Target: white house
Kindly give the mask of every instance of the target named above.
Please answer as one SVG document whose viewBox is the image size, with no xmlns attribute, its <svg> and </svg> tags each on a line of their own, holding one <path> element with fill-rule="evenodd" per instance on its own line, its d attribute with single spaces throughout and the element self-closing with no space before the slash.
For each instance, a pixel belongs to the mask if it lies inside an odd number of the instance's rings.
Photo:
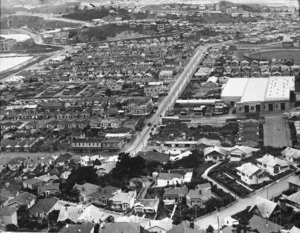
<svg viewBox="0 0 300 233">
<path fill-rule="evenodd" d="M 159 199 L 141 199 L 136 203 L 134 205 L 134 209 L 135 213 L 142 213 L 140 214 L 149 213 L 157 213 L 159 203 Z"/>
<path fill-rule="evenodd" d="M 299 150 L 292 148 L 288 147 L 280 153 L 282 154 L 282 155 L 285 160 L 297 166 L 298 165 L 300 164 L 300 150 Z"/>
<path fill-rule="evenodd" d="M 216 146 L 214 147 L 210 147 L 206 148 L 203 150 L 204 154 L 205 161 L 213 161 L 215 162 L 220 161 L 225 159 L 227 155 L 227 151 L 224 149 Z"/>
<path fill-rule="evenodd" d="M 181 174 L 167 173 L 160 173 L 157 179 L 157 182 L 156 186 L 159 187 L 164 187 L 168 185 L 173 185 L 180 184 L 180 185 L 184 183 L 184 176 L 180 175 Z"/>
<path fill-rule="evenodd" d="M 241 179 L 241 180 L 249 185 L 258 184 L 269 180 L 268 174 L 266 172 L 255 165 L 251 163 L 246 163 L 236 168 L 238 176 L 239 175 Z"/>
<path fill-rule="evenodd" d="M 104 158 L 103 157 L 99 155 L 95 155 L 91 156 L 86 155 L 81 157 L 80 158 L 80 162 L 81 166 L 92 166 L 94 161 L 99 160 L 101 162 L 102 162 L 106 159 Z"/>
<path fill-rule="evenodd" d="M 289 163 L 284 160 L 280 159 L 269 154 L 265 154 L 263 158 L 257 159 L 257 163 L 258 167 L 266 171 L 272 175 L 276 175 L 282 172 L 289 170 L 290 166 Z"/>
<path fill-rule="evenodd" d="M 170 230 L 171 230 L 173 226 L 172 224 L 173 220 L 169 218 L 165 218 L 161 220 L 151 220 L 147 221 L 145 228 L 145 230 L 149 231 L 150 232 L 157 233 L 155 232 L 165 233 Z"/>
<path fill-rule="evenodd" d="M 240 161 L 245 158 L 251 157 L 252 156 L 254 152 L 258 151 L 260 149 L 253 148 L 246 146 L 241 146 L 237 145 L 233 147 L 232 147 L 229 153 L 230 159 L 230 161 Z"/>
<path fill-rule="evenodd" d="M 127 193 L 122 193 L 124 192 L 118 193 L 110 199 L 113 202 L 112 207 L 114 209 L 116 209 L 125 211 L 134 207 L 134 205 L 137 193 L 135 192 L 137 191 L 130 191 Z"/>
<path fill-rule="evenodd" d="M 230 216 L 228 216 L 224 218 L 224 225 L 230 226 L 239 225 L 239 221 L 235 219 Z"/>
</svg>

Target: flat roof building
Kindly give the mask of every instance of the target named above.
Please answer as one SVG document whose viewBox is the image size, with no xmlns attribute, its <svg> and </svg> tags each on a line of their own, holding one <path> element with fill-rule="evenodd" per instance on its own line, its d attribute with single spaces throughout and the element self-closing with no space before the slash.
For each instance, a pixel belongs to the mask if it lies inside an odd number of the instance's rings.
<svg viewBox="0 0 300 233">
<path fill-rule="evenodd" d="M 268 78 L 230 78 L 224 86 L 222 91 L 221 98 L 224 102 L 231 105 L 235 105 L 237 109 L 237 113 L 250 112 L 271 111 L 280 110 L 284 110 L 288 108 L 288 104 L 290 100 L 290 95 L 291 91 L 295 91 L 295 76 L 272 76 Z"/>
</svg>

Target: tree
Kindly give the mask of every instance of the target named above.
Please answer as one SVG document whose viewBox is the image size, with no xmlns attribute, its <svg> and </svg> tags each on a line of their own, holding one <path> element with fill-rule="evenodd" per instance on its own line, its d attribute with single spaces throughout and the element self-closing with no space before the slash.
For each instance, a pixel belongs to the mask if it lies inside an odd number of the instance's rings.
<svg viewBox="0 0 300 233">
<path fill-rule="evenodd" d="M 18 227 L 14 224 L 7 224 L 6 226 L 6 230 L 9 231 L 17 231 L 18 229 Z"/>
<path fill-rule="evenodd" d="M 110 89 L 106 89 L 105 91 L 105 95 L 110 97 L 112 94 L 112 90 Z"/>
<path fill-rule="evenodd" d="M 207 233 L 213 233 L 214 231 L 214 229 L 210 224 L 206 230 Z"/>
<path fill-rule="evenodd" d="M 101 165 L 102 164 L 100 160 L 98 159 L 96 159 L 93 164 L 96 165 Z"/>
<path fill-rule="evenodd" d="M 114 221 L 114 217 L 110 215 L 110 216 L 107 217 L 105 221 L 107 223 L 115 222 Z"/>
</svg>

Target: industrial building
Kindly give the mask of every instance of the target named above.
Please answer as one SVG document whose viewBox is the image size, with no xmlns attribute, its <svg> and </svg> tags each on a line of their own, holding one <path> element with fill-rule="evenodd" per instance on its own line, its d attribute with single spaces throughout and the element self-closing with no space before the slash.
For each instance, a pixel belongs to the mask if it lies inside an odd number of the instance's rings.
<svg viewBox="0 0 300 233">
<path fill-rule="evenodd" d="M 272 76 L 268 78 L 230 78 L 224 86 L 222 90 L 221 98 L 226 104 L 230 104 L 232 106 L 236 106 L 236 113 L 250 113 L 265 111 L 272 111 L 285 110 L 289 108 L 290 96 L 295 90 L 295 76 Z"/>
</svg>

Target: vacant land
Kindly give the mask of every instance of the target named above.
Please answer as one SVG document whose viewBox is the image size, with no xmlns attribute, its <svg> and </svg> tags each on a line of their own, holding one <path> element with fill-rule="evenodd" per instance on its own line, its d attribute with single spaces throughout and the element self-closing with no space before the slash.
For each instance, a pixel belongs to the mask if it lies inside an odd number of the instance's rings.
<svg viewBox="0 0 300 233">
<path fill-rule="evenodd" d="M 274 50 L 258 52 L 251 53 L 250 56 L 251 57 L 255 59 L 264 59 L 269 60 L 273 58 L 280 59 L 292 59 L 296 60 L 300 59 L 300 49 L 289 49 L 287 50 Z"/>
</svg>

